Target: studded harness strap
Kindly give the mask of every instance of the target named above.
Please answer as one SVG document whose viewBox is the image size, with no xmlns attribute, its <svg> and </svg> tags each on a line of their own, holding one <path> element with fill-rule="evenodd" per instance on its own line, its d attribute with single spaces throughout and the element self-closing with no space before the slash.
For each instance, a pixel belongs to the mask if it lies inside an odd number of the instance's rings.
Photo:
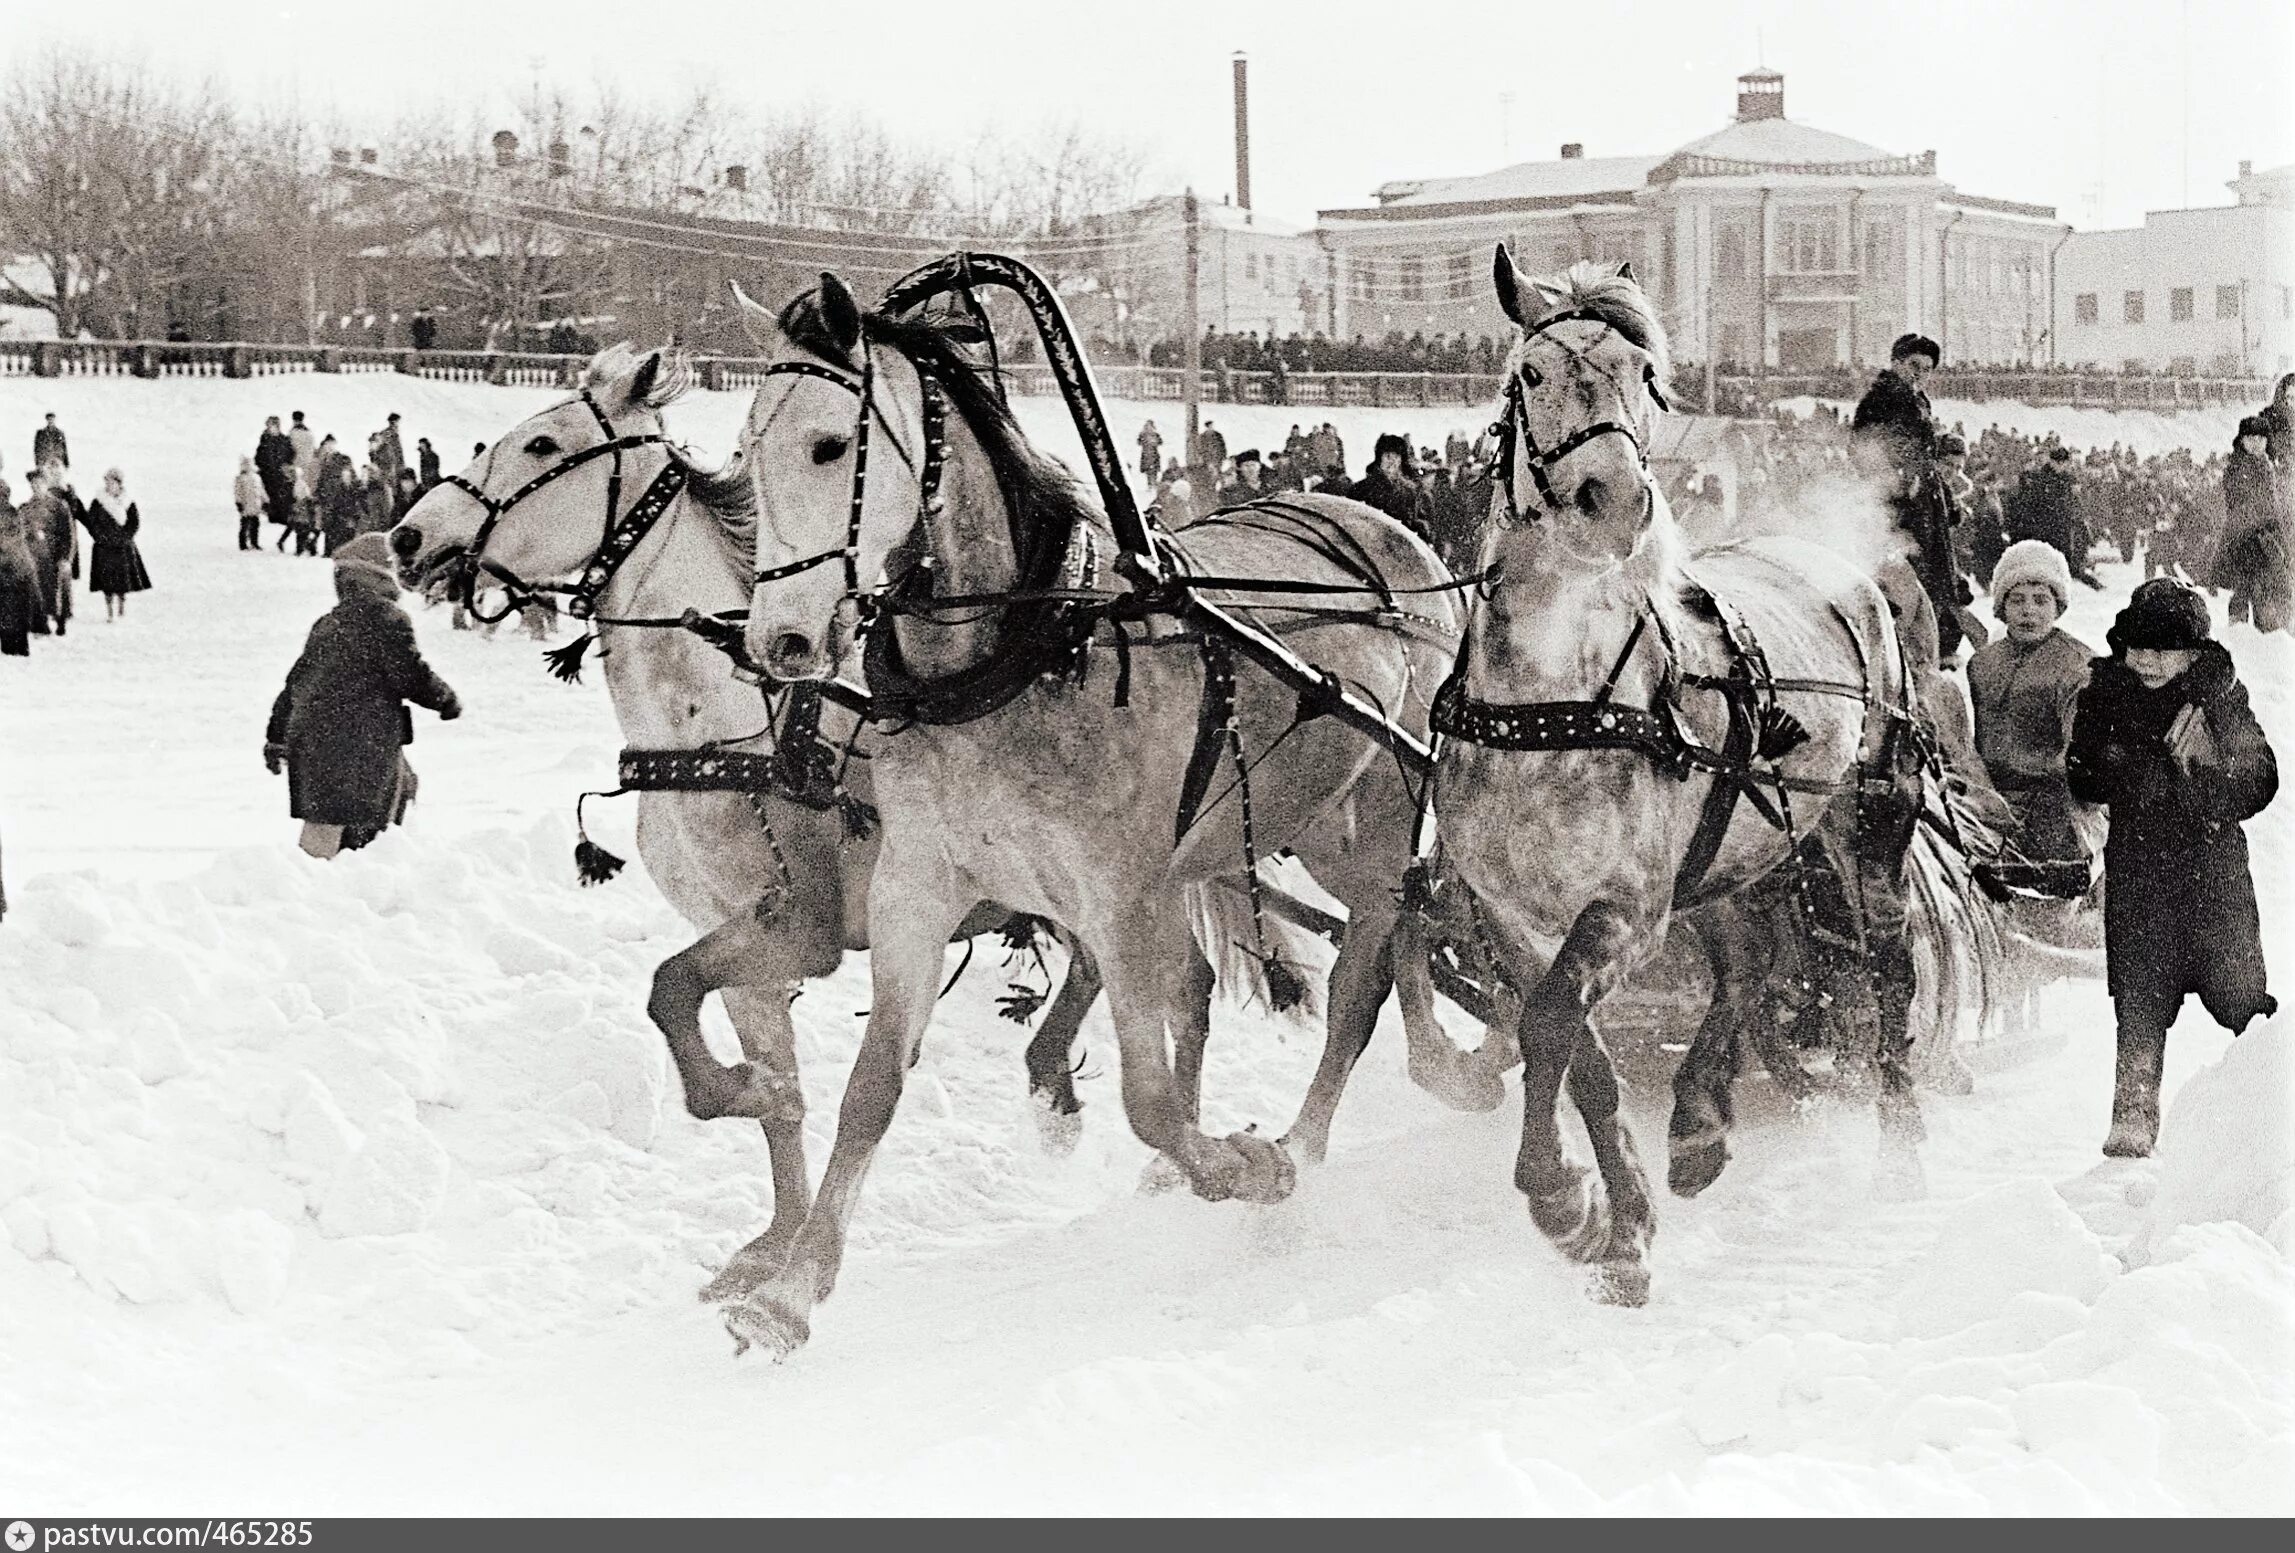
<svg viewBox="0 0 2295 1553">
<path fill-rule="evenodd" d="M 682 460 L 672 456 L 627 514 L 620 512 L 624 453 L 648 445 L 671 446 L 669 437 L 660 433 L 619 434 L 589 389 L 584 387 L 578 397 L 596 419 L 607 440 L 570 454 L 500 500 L 489 495 L 480 484 L 455 473 L 441 479 L 475 499 L 487 514 L 471 544 L 455 564 L 461 604 L 483 623 L 492 624 L 545 594 L 566 594 L 565 612 L 577 619 L 591 618 L 602 590 L 688 483 L 688 471 Z M 495 526 L 515 506 L 568 474 L 600 457 L 611 457 L 606 518 L 600 541 L 575 584 L 531 583 L 484 554 Z M 476 595 L 482 573 L 505 585 L 505 607 L 490 617 L 481 610 Z"/>
</svg>

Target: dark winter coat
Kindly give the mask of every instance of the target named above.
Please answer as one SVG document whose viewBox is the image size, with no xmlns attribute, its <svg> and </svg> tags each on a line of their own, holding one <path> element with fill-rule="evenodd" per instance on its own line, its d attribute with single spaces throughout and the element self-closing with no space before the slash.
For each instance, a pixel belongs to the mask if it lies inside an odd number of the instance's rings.
<svg viewBox="0 0 2295 1553">
<path fill-rule="evenodd" d="M 2013 512 L 2009 514 L 2007 537 L 2011 542 L 2036 538 L 2057 548 L 2075 575 L 2085 568 L 2085 540 L 2078 527 L 2072 477 L 2069 471 L 2051 462 L 2026 473 L 2020 482 Z"/>
<path fill-rule="evenodd" d="M 292 817 L 314 823 L 381 829 L 398 819 L 402 766 L 401 747 L 413 737 L 405 701 L 444 713 L 459 709 L 453 692 L 421 658 L 408 616 L 395 604 L 347 583 L 338 586 L 341 602 L 316 622 L 272 709 L 265 739 L 286 748 Z"/>
<path fill-rule="evenodd" d="M 317 476 L 315 498 L 329 551 L 352 538 L 360 531 L 367 509 L 366 488 L 349 456 L 336 450 L 328 455 L 321 465 Z"/>
<path fill-rule="evenodd" d="M 2278 472 L 2268 459 L 2240 450 L 2233 451 L 2226 463 L 2223 482 L 2226 524 L 2211 573 L 2212 584 L 2255 601 L 2257 628 L 2270 631 L 2287 622 L 2291 582 L 2284 497 Z"/>
<path fill-rule="evenodd" d="M 71 578 L 76 575 L 77 533 L 71 507 L 59 492 L 46 491 L 26 502 L 20 512 L 47 618 L 67 623 L 72 613 Z"/>
<path fill-rule="evenodd" d="M 4 498 L 0 498 L 0 655 L 29 656 L 29 635 L 46 633 L 48 629 L 40 581 L 26 537 L 25 523 L 19 509 Z"/>
<path fill-rule="evenodd" d="M 1431 544 L 1435 538 L 1431 498 L 1415 479 L 1406 476 L 1397 480 L 1389 480 L 1377 464 L 1367 468 L 1365 477 L 1348 488 L 1345 494 L 1353 500 L 1364 502 L 1400 522 Z"/>
<path fill-rule="evenodd" d="M 91 536 L 91 556 L 88 571 L 91 592 L 117 596 L 149 589 L 152 584 L 134 537 L 140 529 L 140 515 L 134 502 L 127 503 L 123 516 L 112 513 L 101 496 L 89 504 L 80 520 Z"/>
<path fill-rule="evenodd" d="M 69 469 L 68 444 L 61 427 L 43 426 L 35 431 L 33 442 L 33 467 L 38 468 L 54 462 Z"/>
<path fill-rule="evenodd" d="M 387 427 L 370 438 L 371 460 L 387 478 L 395 479 L 397 471 L 405 467 L 403 451 L 399 435 L 395 429 Z"/>
<path fill-rule="evenodd" d="M 1859 402 L 1852 421 L 1852 432 L 1856 440 L 1879 449 L 1899 476 L 1902 486 L 1927 478 L 1934 456 L 1936 432 L 1930 403 L 1925 393 L 1893 371 L 1883 371 Z"/>
<path fill-rule="evenodd" d="M 418 450 L 418 476 L 421 490 L 426 491 L 440 483 L 442 475 L 440 455 L 429 445 L 419 445 Z"/>
<path fill-rule="evenodd" d="M 260 437 L 255 455 L 255 466 L 267 493 L 271 519 L 274 523 L 287 524 L 293 521 L 295 445 L 284 432 L 266 430 Z"/>
<path fill-rule="evenodd" d="M 2266 457 L 2282 472 L 2283 478 L 2295 476 L 2295 420 L 2275 402 L 2259 412 L 2266 425 Z"/>
<path fill-rule="evenodd" d="M 2107 980 L 2112 997 L 2152 1018 L 2169 1019 L 2186 993 L 2199 992 L 2216 1018 L 2234 1029 L 2262 1007 L 2264 974 L 2258 911 L 2242 824 L 2272 800 L 2279 784 L 2275 758 L 2225 648 L 2209 641 L 2187 673 L 2157 690 L 2147 689 L 2118 657 L 2096 659 L 2078 701 L 2066 768 L 2072 795 L 2110 809 L 2105 861 Z M 2205 726 L 2181 759 L 2169 748 L 2171 730 L 2186 707 L 2195 706 Z"/>
</svg>

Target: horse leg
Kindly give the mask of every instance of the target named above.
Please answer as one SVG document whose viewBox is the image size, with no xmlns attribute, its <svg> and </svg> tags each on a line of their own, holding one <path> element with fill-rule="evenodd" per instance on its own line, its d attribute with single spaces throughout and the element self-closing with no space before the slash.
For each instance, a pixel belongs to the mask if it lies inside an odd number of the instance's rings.
<svg viewBox="0 0 2295 1553">
<path fill-rule="evenodd" d="M 1749 991 L 1762 963 L 1763 935 L 1742 909 L 1726 901 L 1710 907 L 1703 937 L 1714 987 L 1712 1000 L 1674 1079 L 1675 1105 L 1669 1125 L 1669 1187 L 1677 1196 L 1692 1198 L 1716 1180 L 1730 1158 L 1727 1139 L 1733 1123 L 1732 1088 L 1742 1062 L 1740 1031 L 1760 1011 Z"/>
<path fill-rule="evenodd" d="M 783 987 L 723 987 L 720 996 L 741 1042 L 751 1076 L 751 1094 L 771 1095 L 774 1103 L 770 1113 L 756 1113 L 767 1142 L 773 1186 L 773 1212 L 765 1230 L 739 1249 L 699 1293 L 700 1299 L 715 1304 L 744 1293 L 778 1269 L 811 1207 L 811 1189 L 803 1136 L 805 1104 L 799 1079 L 788 993 Z"/>
<path fill-rule="evenodd" d="M 776 1359 L 790 1356 L 808 1340 L 810 1311 L 834 1290 L 852 1216 L 873 1153 L 888 1129 L 902 1092 L 911 1053 L 918 1048 L 939 991 L 945 948 L 965 910 L 901 880 L 879 877 L 873 887 L 870 908 L 872 1004 L 864 1037 L 848 1079 L 835 1138 L 820 1189 L 780 1269 L 721 1312 L 739 1354 L 755 1343 Z"/>
<path fill-rule="evenodd" d="M 1200 1127 L 1202 1070 L 1210 1028 L 1210 1008 L 1216 984 L 1216 971 L 1191 938 L 1188 945 L 1191 957 L 1174 1018 L 1172 1048 L 1174 1090 L 1190 1125 Z M 1158 1152 L 1142 1170 L 1139 1191 L 1152 1195 L 1166 1192 L 1183 1183 L 1183 1175 L 1170 1157 Z"/>
<path fill-rule="evenodd" d="M 1371 1040 L 1379 1012 L 1396 981 L 1394 970 L 1397 949 L 1396 920 L 1390 911 L 1384 918 L 1350 901 L 1350 921 L 1328 983 L 1325 1048 L 1299 1113 L 1284 1138 L 1285 1146 L 1306 1163 L 1320 1165 L 1326 1157 L 1331 1124 L 1352 1069 Z"/>
<path fill-rule="evenodd" d="M 1487 1028 L 1482 1045 L 1472 1052 L 1461 1050 L 1446 1031 L 1435 1008 L 1433 981 L 1429 968 L 1429 945 L 1412 912 L 1401 913 L 1390 939 L 1388 959 L 1405 1030 L 1408 1074 L 1413 1084 L 1456 1111 L 1483 1112 L 1493 1110 L 1504 1100 L 1502 1074 L 1520 1058 L 1514 1042 L 1492 1038 Z M 1494 1018 L 1490 1028 L 1505 1028 Z"/>
<path fill-rule="evenodd" d="M 1083 1019 L 1103 988 L 1097 963 L 1074 937 L 1061 933 L 1071 958 L 1062 983 L 1025 1053 L 1029 1087 L 1040 1144 L 1046 1153 L 1059 1158 L 1072 1152 L 1081 1136 L 1080 1101 L 1075 1092 L 1072 1051 Z"/>
<path fill-rule="evenodd" d="M 1103 952 L 1102 959 L 1120 1051 L 1123 1095 L 1127 1119 L 1139 1140 L 1174 1163 L 1195 1194 L 1208 1200 L 1276 1201 L 1288 1195 L 1296 1181 L 1290 1157 L 1279 1143 L 1246 1132 L 1215 1140 L 1204 1135 L 1195 1121 L 1193 1097 L 1174 1074 L 1166 1031 L 1188 1044 L 1192 988 L 1201 985 L 1200 960 L 1177 902 L 1141 901 L 1126 920 L 1126 942 Z"/>
<path fill-rule="evenodd" d="M 1907 807 L 1903 814 L 1871 814 L 1860 822 L 1855 852 L 1877 1022 L 1878 1107 L 1880 1139 L 1875 1191 L 1886 1200 L 1913 1200 L 1926 1195 L 1926 1179 L 1918 1148 L 1926 1136 L 1910 1064 L 1916 971 L 1909 936 L 1907 856 L 1917 815 Z M 1936 1032 L 1940 1039 L 1951 1039 L 1948 1029 Z"/>
<path fill-rule="evenodd" d="M 733 1068 L 721 1064 L 709 1051 L 700 1031 L 699 1012 L 710 993 L 733 987 L 762 985 L 783 993 L 780 1023 L 787 1028 L 785 988 L 801 978 L 802 952 L 776 920 L 767 918 L 762 907 L 735 915 L 656 968 L 646 1012 L 663 1035 L 679 1075 L 689 1114 L 702 1121 L 725 1116 L 751 1116 L 768 1122 L 793 1106 L 801 1119 L 803 1104 L 795 1075 L 793 1040 L 765 1042 L 765 1054 L 789 1052 L 785 1067 L 759 1066 L 759 1055 L 744 1037 L 745 1063 Z"/>
<path fill-rule="evenodd" d="M 1524 1125 L 1514 1176 L 1538 1229 L 1573 1259 L 1600 1263 L 1604 1277 L 1597 1296 L 1610 1303 L 1641 1304 L 1648 1293 L 1647 1249 L 1654 1225 L 1647 1189 L 1631 1140 L 1617 1117 L 1618 1088 L 1613 1065 L 1587 1024 L 1589 1013 L 1634 964 L 1645 935 L 1619 905 L 1596 900 L 1579 914 L 1550 966 L 1525 999 L 1518 1035 L 1524 1055 Z M 1557 1114 L 1559 1093 L 1566 1075 L 1588 1131 L 1605 1193 L 1593 1194 L 1582 1170 L 1568 1163 L 1561 1152 Z"/>
</svg>

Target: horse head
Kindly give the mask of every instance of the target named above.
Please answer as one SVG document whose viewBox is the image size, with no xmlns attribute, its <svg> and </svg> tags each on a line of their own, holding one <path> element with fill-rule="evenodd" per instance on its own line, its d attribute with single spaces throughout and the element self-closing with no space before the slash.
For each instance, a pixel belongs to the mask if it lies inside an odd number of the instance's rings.
<svg viewBox="0 0 2295 1553">
<path fill-rule="evenodd" d="M 818 288 L 798 295 L 777 316 L 734 288 L 746 329 L 769 361 L 741 433 L 742 458 L 755 484 L 759 514 L 755 583 L 747 632 L 749 655 L 779 680 L 822 679 L 835 673 L 851 650 L 866 600 L 873 597 L 892 557 L 909 545 L 926 505 L 927 436 L 923 381 L 904 352 L 877 343 L 851 291 L 833 274 L 823 273 Z"/>
<path fill-rule="evenodd" d="M 681 358 L 660 349 L 642 355 L 621 343 L 597 353 L 586 371 L 582 391 L 519 423 L 463 468 L 423 495 L 390 533 L 404 582 L 419 589 L 460 567 L 519 589 L 581 574 L 596 556 L 614 504 L 627 508 L 669 457 L 660 409 L 687 387 L 689 373 Z"/>
<path fill-rule="evenodd" d="M 1500 307 L 1522 331 L 1507 359 L 1494 510 L 1483 562 L 1507 569 L 1608 571 L 1632 561 L 1652 532 L 1671 525 L 1646 458 L 1657 414 L 1668 407 L 1664 386 L 1670 366 L 1663 327 L 1627 263 L 1612 269 L 1583 261 L 1552 278 L 1524 275 L 1502 243 L 1495 252 L 1494 277 Z"/>
</svg>

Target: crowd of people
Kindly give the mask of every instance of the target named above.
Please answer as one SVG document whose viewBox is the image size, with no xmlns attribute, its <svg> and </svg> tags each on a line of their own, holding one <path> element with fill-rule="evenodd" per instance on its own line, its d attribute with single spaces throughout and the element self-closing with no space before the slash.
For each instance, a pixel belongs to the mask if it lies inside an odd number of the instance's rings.
<svg viewBox="0 0 2295 1553">
<path fill-rule="evenodd" d="M 89 591 L 104 598 L 107 622 L 124 617 L 128 597 L 152 586 L 137 540 L 143 516 L 127 492 L 124 471 L 116 466 L 104 471 L 97 494 L 83 498 L 71 473 L 69 441 L 52 413 L 34 433 L 24 502 L 18 505 L 8 480 L 0 476 L 0 656 L 28 657 L 34 637 L 63 638 L 74 614 L 73 585 L 85 574 Z"/>
<path fill-rule="evenodd" d="M 262 549 L 261 523 L 266 519 L 280 530 L 273 548 L 284 553 L 292 541 L 294 555 L 332 555 L 357 535 L 389 529 L 441 476 L 441 459 L 427 438 L 417 439 L 411 467 L 402 440 L 399 414 L 389 413 L 384 427 L 367 436 L 365 462 L 356 461 L 332 434 L 318 435 L 298 409 L 284 430 L 277 416 L 268 417 L 253 454 L 242 459 L 233 487 L 233 501 L 238 517 L 238 546 L 242 551 Z"/>
</svg>

